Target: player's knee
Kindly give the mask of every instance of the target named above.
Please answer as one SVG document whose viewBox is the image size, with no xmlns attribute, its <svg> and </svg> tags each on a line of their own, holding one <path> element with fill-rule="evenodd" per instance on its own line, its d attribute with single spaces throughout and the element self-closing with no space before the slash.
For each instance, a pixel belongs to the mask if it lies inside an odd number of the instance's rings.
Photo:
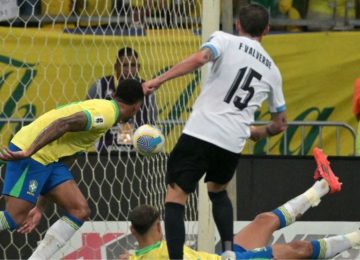
<svg viewBox="0 0 360 260">
<path fill-rule="evenodd" d="M 165 203 L 171 202 L 180 204 L 185 205 L 188 195 L 184 190 L 177 185 L 176 184 L 172 186 L 169 185 L 167 191 L 167 193 L 165 199 Z"/>
<path fill-rule="evenodd" d="M 91 211 L 87 204 L 81 208 L 80 211 L 80 216 L 79 218 L 83 220 L 86 220 L 90 218 Z"/>
<path fill-rule="evenodd" d="M 263 212 L 265 213 L 261 213 L 256 216 L 253 222 L 257 223 L 259 225 L 274 225 L 278 224 L 278 220 L 277 216 L 273 214 L 270 212 Z"/>
<path fill-rule="evenodd" d="M 88 204 L 81 204 L 83 205 L 79 205 L 75 208 L 68 210 L 68 213 L 73 216 L 79 219 L 84 221 L 88 219 L 89 219 L 91 212 L 90 208 L 89 208 Z"/>
<path fill-rule="evenodd" d="M 212 203 L 225 203 L 223 202 L 229 200 L 229 198 L 226 190 L 222 190 L 224 191 L 216 192 L 208 192 L 208 195 Z"/>
</svg>

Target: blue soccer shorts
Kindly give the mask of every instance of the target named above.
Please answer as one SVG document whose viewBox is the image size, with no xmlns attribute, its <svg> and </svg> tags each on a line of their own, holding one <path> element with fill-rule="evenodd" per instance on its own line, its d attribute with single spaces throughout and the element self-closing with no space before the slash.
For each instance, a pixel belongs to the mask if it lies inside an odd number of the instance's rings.
<svg viewBox="0 0 360 260">
<path fill-rule="evenodd" d="M 234 244 L 233 248 L 236 255 L 236 259 L 245 259 L 249 260 L 254 259 L 263 259 L 261 260 L 268 259 L 273 259 L 272 248 L 271 246 L 264 247 L 251 250 L 246 250 L 239 245 L 235 244 Z"/>
<path fill-rule="evenodd" d="M 2 194 L 22 199 L 35 204 L 40 194 L 45 195 L 60 184 L 68 180 L 72 180 L 73 177 L 68 167 L 63 162 L 57 162 L 51 163 L 46 166 L 30 158 L 25 158 L 25 159 L 14 161 L 9 161 L 6 163 L 6 167 L 3 191 Z M 10 143 L 9 150 L 14 151 L 19 151 L 20 149 L 15 145 Z"/>
</svg>

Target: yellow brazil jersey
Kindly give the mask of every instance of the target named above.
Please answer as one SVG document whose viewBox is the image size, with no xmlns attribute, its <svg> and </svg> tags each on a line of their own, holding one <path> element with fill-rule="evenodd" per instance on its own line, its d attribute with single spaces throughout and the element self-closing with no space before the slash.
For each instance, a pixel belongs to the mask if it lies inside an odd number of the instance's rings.
<svg viewBox="0 0 360 260">
<path fill-rule="evenodd" d="M 83 111 L 88 118 L 88 122 L 84 130 L 84 131 L 66 133 L 58 139 L 45 146 L 33 155 L 31 158 L 45 165 L 57 161 L 63 157 L 73 155 L 79 152 L 86 151 L 93 147 L 99 137 L 105 133 L 109 129 L 118 121 L 119 109 L 116 102 L 102 99 L 93 99 L 85 101 L 70 103 L 49 111 L 42 115 L 30 124 L 21 128 L 16 134 L 11 141 L 15 145 L 24 150 L 30 147 L 30 146 L 41 132 L 57 119 L 68 116 Z"/>
<path fill-rule="evenodd" d="M 135 254 L 130 257 L 129 260 L 162 260 L 169 259 L 167 245 L 165 241 L 159 241 L 159 242 L 141 249 L 135 251 Z M 187 260 L 220 260 L 221 258 L 219 255 L 196 251 L 186 246 L 184 246 L 184 259 Z"/>
</svg>

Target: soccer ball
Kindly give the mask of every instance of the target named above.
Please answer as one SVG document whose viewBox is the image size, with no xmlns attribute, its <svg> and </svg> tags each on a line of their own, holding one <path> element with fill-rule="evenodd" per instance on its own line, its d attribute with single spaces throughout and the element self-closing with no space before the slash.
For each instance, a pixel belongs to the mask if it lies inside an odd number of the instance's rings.
<svg viewBox="0 0 360 260">
<path fill-rule="evenodd" d="M 143 155 L 147 156 L 155 154 L 161 151 L 164 145 L 165 141 L 164 135 L 162 133 L 159 129 L 151 125 L 145 124 L 136 129 L 136 130 L 133 137 L 133 144 L 137 152 Z"/>
</svg>

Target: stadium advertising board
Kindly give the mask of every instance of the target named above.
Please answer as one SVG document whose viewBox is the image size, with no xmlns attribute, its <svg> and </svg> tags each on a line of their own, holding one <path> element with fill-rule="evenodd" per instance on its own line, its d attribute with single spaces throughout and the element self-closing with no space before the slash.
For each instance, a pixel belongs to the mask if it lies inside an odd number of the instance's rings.
<svg viewBox="0 0 360 260">
<path fill-rule="evenodd" d="M 131 46 L 138 52 L 141 65 L 140 75 L 145 79 L 149 79 L 165 70 L 200 47 L 200 37 L 186 30 L 171 30 L 147 31 L 145 36 L 102 36 L 68 34 L 57 31 L 0 27 L 0 37 L 4 40 L 0 55 L 0 96 L 2 103 L 0 114 L 0 127 L 1 143 L 7 143 L 15 130 L 19 129 L 21 119 L 31 120 L 42 113 L 61 104 L 84 99 L 88 89 L 100 76 L 112 74 L 114 60 L 118 49 L 125 46 Z M 319 33 L 276 35 L 265 37 L 264 46 L 273 57 L 283 74 L 284 91 L 287 103 L 289 121 L 337 121 L 344 122 L 355 128 L 355 120 L 351 111 L 351 103 L 354 79 L 359 76 L 360 46 L 360 34 L 355 32 L 333 32 L 331 33 Z M 156 96 L 162 128 L 167 137 L 166 150 L 171 150 L 182 127 L 181 122 L 186 120 L 199 89 L 200 72 L 189 75 L 165 84 L 158 92 Z M 283 154 L 285 149 L 292 155 L 299 155 L 302 148 L 307 155 L 321 133 L 324 138 L 323 144 L 329 154 L 335 154 L 337 133 L 334 128 L 325 128 L 321 131 L 314 127 L 307 128 L 303 133 L 298 127 L 290 127 L 286 137 L 288 141 L 284 144 L 282 135 L 272 138 L 268 147 L 262 142 L 258 142 L 254 147 L 256 154 L 263 154 L 268 149 L 271 154 Z M 353 140 L 349 132 L 340 130 L 341 141 L 340 155 L 348 155 L 353 153 Z M 256 120 L 269 120 L 269 115 L 266 106 L 256 114 Z M 301 148 L 300 135 L 305 135 L 305 145 Z M 16 119 L 9 124 L 4 121 L 10 118 Z"/>
</svg>

